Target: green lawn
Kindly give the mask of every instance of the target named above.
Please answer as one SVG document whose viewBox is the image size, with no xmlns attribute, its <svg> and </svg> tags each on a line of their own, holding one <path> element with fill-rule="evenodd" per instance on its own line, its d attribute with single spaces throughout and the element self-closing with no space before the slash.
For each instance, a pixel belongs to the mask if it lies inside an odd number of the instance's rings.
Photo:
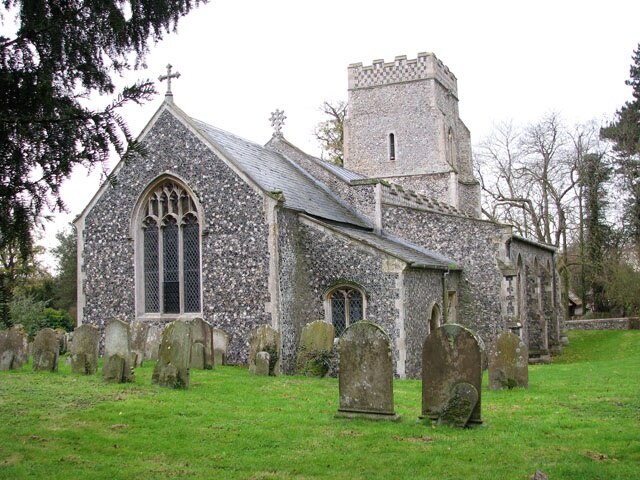
<svg viewBox="0 0 640 480">
<path fill-rule="evenodd" d="M 464 430 L 427 426 L 416 421 L 421 409 L 421 382 L 401 379 L 395 382 L 396 411 L 403 416 L 400 423 L 334 419 L 338 404 L 337 380 L 300 377 L 252 377 L 245 368 L 219 367 L 213 371 L 193 371 L 189 391 L 173 391 L 151 385 L 152 363 L 136 371 L 136 383 L 125 385 L 104 384 L 99 375 L 88 377 L 73 375 L 65 365 L 57 374 L 31 372 L 29 364 L 20 372 L 0 372 L 0 478 L 96 479 L 153 478 L 288 479 L 292 478 L 387 479 L 527 479 L 537 468 L 546 472 L 551 479 L 640 479 L 640 331 L 592 332 L 570 332 L 571 345 L 552 365 L 530 367 L 530 389 L 494 392 L 483 389 L 483 426 Z"/>
</svg>

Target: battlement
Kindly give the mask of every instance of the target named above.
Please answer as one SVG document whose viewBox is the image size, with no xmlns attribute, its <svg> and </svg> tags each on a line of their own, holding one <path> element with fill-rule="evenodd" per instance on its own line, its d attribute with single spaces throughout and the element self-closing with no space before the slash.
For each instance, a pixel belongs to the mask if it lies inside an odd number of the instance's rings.
<svg viewBox="0 0 640 480">
<path fill-rule="evenodd" d="M 384 60 L 374 60 L 372 65 L 364 67 L 362 63 L 350 64 L 348 68 L 348 86 L 349 90 L 359 89 L 405 82 L 428 79 L 435 79 L 453 94 L 457 99 L 457 79 L 447 66 L 432 53 L 421 52 L 416 59 L 407 60 L 406 55 L 396 56 L 393 62 L 384 62 Z"/>
</svg>

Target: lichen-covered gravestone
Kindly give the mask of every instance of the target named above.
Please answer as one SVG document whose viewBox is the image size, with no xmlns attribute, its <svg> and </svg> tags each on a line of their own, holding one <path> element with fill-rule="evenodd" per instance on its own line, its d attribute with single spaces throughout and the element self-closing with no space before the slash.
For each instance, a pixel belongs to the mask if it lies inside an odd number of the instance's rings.
<svg viewBox="0 0 640 480">
<path fill-rule="evenodd" d="M 105 337 L 103 361 L 103 377 L 105 381 L 119 383 L 134 382 L 133 365 L 130 344 L 130 339 L 129 324 L 117 319 L 112 319 L 107 324 L 105 332 Z"/>
<path fill-rule="evenodd" d="M 191 340 L 190 368 L 203 369 L 212 369 L 214 364 L 213 349 L 212 326 L 201 318 L 195 318 L 189 322 L 191 330 L 190 332 Z"/>
<path fill-rule="evenodd" d="M 75 329 L 73 338 L 70 344 L 71 357 L 71 368 L 74 373 L 90 375 L 97 373 L 99 344 L 100 333 L 98 328 L 89 324 L 83 324 Z"/>
<path fill-rule="evenodd" d="M 212 337 L 214 357 L 214 365 L 224 365 L 226 362 L 226 357 L 228 348 L 229 340 L 229 335 L 224 331 L 220 329 L 214 328 L 212 330 Z"/>
<path fill-rule="evenodd" d="M 44 328 L 37 333 L 33 343 L 33 371 L 49 371 L 54 372 L 58 370 L 59 349 L 60 347 L 59 339 L 57 334 L 52 328 Z"/>
<path fill-rule="evenodd" d="M 181 388 L 185 389 L 189 388 L 189 372 L 191 345 L 191 341 L 190 334 L 191 330 L 190 325 L 180 319 L 168 324 L 164 330 L 159 350 L 159 357 L 154 369 L 152 377 L 152 383 L 171 388 Z"/>
<path fill-rule="evenodd" d="M 28 360 L 28 348 L 27 335 L 22 325 L 16 325 L 6 330 L 0 330 L 0 370 L 21 369 Z"/>
<path fill-rule="evenodd" d="M 269 352 L 261 351 L 256 354 L 255 366 L 253 370 L 253 374 L 260 376 L 269 376 L 270 358 Z"/>
<path fill-rule="evenodd" d="M 149 327 L 148 323 L 135 320 L 129 325 L 131 344 L 132 363 L 136 367 L 141 367 L 143 364 L 146 344 Z"/>
<path fill-rule="evenodd" d="M 308 323 L 302 329 L 300 342 L 297 355 L 296 369 L 298 373 L 311 376 L 317 376 L 322 377 L 328 374 L 331 364 L 334 341 L 335 330 L 333 325 L 323 321 L 320 320 Z"/>
<path fill-rule="evenodd" d="M 164 326 L 152 325 L 149 329 L 147 333 L 145 348 L 145 360 L 158 360 L 158 354 L 164 328 Z"/>
<path fill-rule="evenodd" d="M 341 336 L 338 343 L 339 361 L 339 387 L 340 405 L 337 416 L 350 418 L 359 417 L 380 420 L 398 420 L 400 417 L 394 413 L 393 388 L 393 369 L 392 356 L 389 337 L 379 326 L 370 322 L 360 321 L 349 326 Z"/>
<path fill-rule="evenodd" d="M 269 375 L 276 375 L 280 373 L 280 346 L 281 342 L 280 335 L 276 330 L 268 326 L 264 325 L 254 329 L 250 332 L 249 343 L 249 370 L 255 374 L 256 362 L 256 357 L 258 352 L 265 352 L 269 353 L 270 358 Z"/>
<path fill-rule="evenodd" d="M 528 388 L 528 349 L 520 337 L 506 330 L 498 336 L 492 344 L 489 350 L 488 356 L 489 366 L 489 385 L 491 389 L 510 389 L 516 387 Z"/>
<path fill-rule="evenodd" d="M 446 324 L 431 332 L 424 341 L 422 356 L 422 418 L 455 426 L 464 426 L 482 423 L 481 414 L 482 352 L 475 333 L 457 324 Z M 473 403 L 475 389 L 477 400 Z"/>
</svg>

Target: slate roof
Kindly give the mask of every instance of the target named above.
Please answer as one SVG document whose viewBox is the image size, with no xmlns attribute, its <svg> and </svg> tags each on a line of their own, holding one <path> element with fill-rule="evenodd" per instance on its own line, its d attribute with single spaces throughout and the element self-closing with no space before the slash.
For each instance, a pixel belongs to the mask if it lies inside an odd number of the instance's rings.
<svg viewBox="0 0 640 480">
<path fill-rule="evenodd" d="M 285 205 L 289 208 L 302 211 L 314 216 L 342 223 L 350 224 L 366 228 L 371 227 L 365 219 L 348 208 L 325 187 L 297 165 L 278 153 L 195 119 L 191 119 L 203 134 L 208 137 L 224 151 L 237 166 L 267 192 L 281 191 L 284 195 Z"/>
</svg>

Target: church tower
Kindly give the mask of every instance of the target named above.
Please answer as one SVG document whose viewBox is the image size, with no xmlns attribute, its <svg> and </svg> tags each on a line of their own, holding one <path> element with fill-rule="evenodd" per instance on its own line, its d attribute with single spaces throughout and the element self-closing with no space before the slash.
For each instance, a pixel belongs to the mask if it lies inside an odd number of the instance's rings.
<svg viewBox="0 0 640 480">
<path fill-rule="evenodd" d="M 374 60 L 372 66 L 364 66 L 359 62 L 348 67 L 348 108 L 345 123 L 344 152 L 344 167 L 370 177 L 384 179 L 408 189 L 434 197 L 474 216 L 480 217 L 480 186 L 473 174 L 470 133 L 459 117 L 457 82 L 455 75 L 432 53 L 419 53 L 416 59 L 407 60 L 407 56 L 397 56 L 393 62 Z"/>
</svg>

